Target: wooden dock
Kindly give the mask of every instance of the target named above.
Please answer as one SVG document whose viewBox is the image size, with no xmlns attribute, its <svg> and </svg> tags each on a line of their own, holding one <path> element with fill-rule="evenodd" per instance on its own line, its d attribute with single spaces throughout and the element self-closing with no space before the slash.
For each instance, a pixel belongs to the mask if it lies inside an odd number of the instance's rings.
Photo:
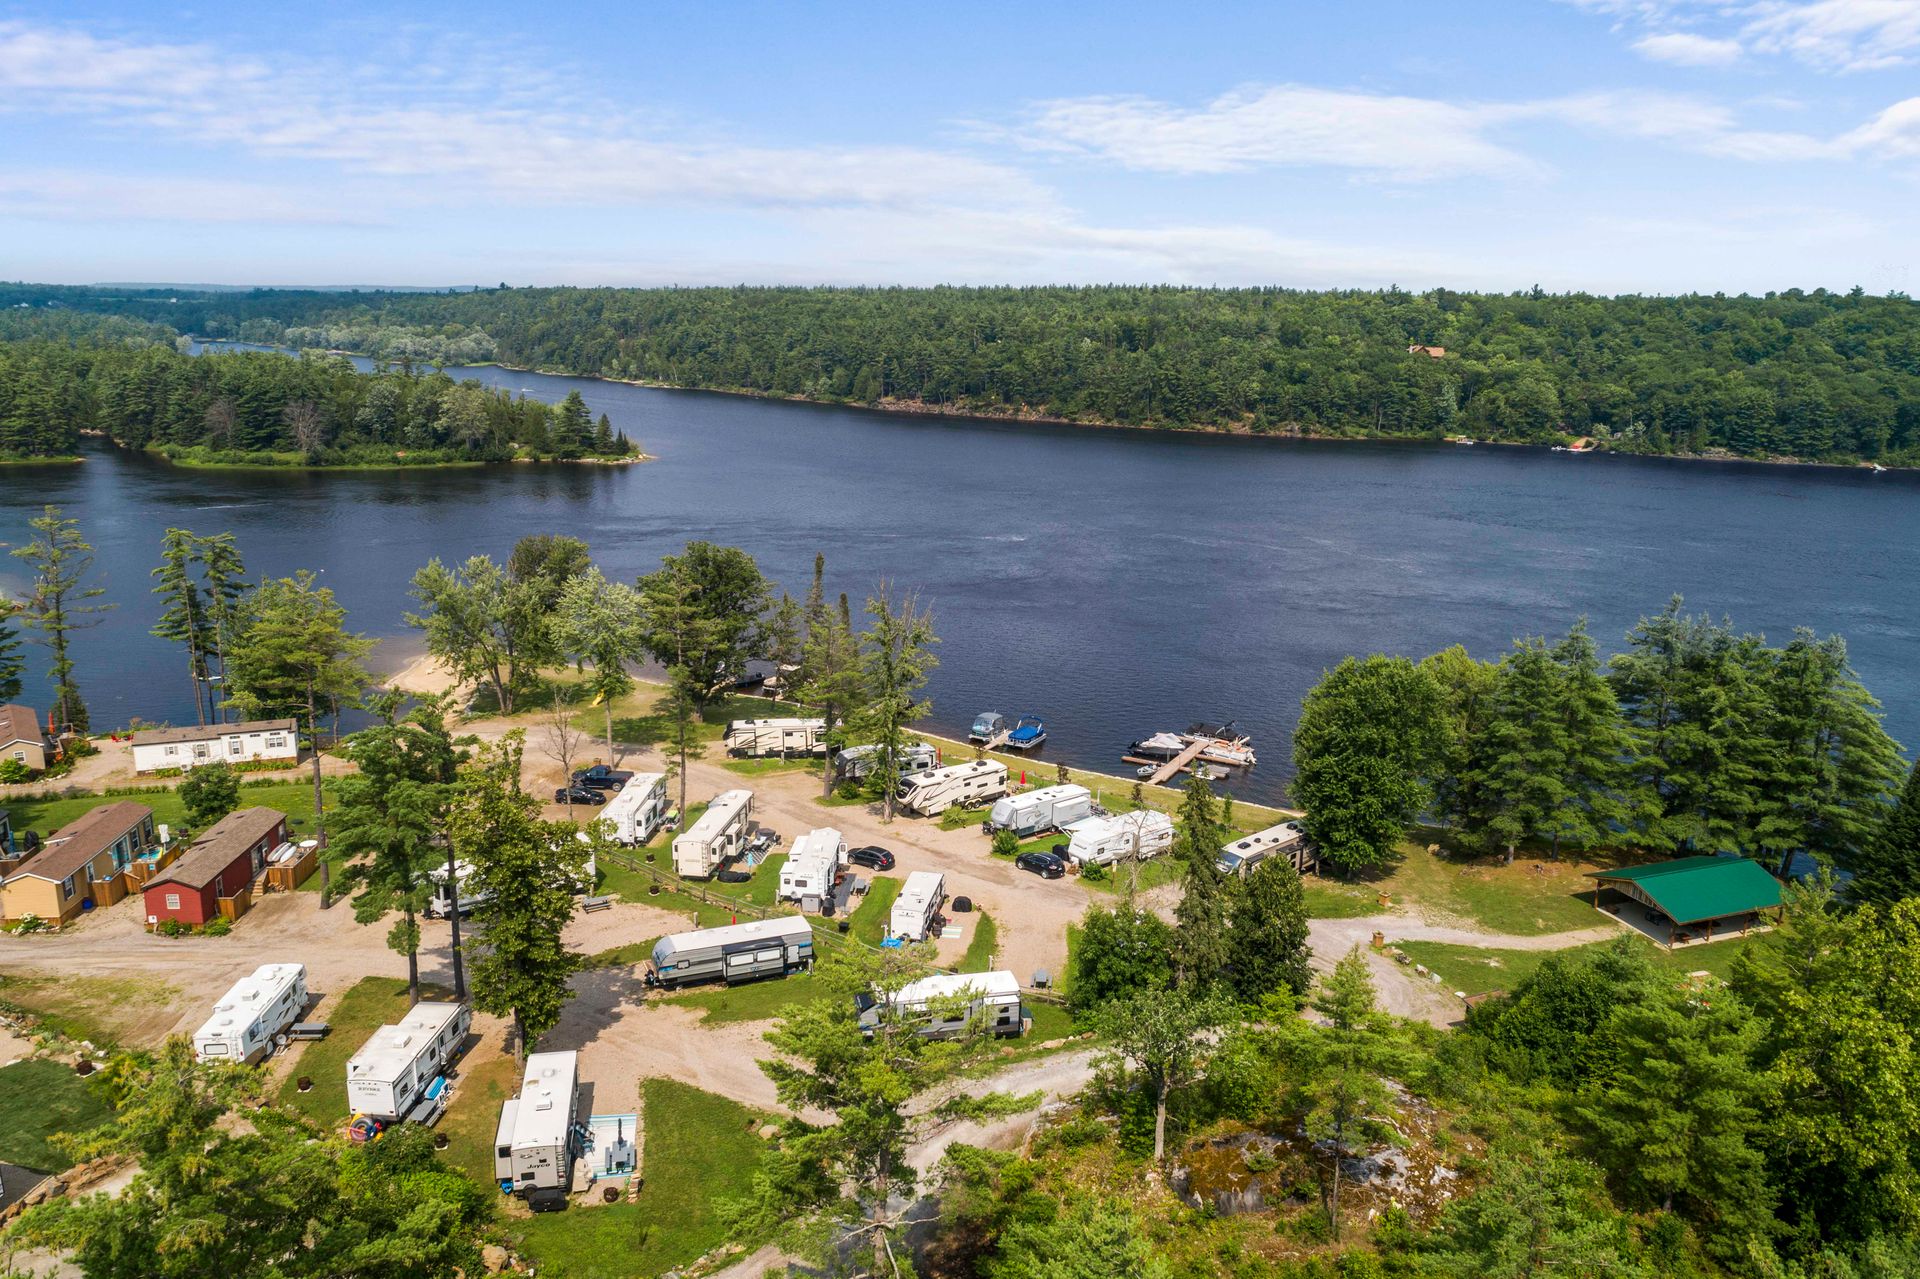
<svg viewBox="0 0 1920 1279">
<path fill-rule="evenodd" d="M 1123 758 L 1123 762 L 1149 765 L 1160 764 L 1157 770 L 1148 780 L 1149 784 L 1161 785 L 1179 773 L 1190 769 L 1198 758 L 1212 743 L 1211 739 L 1201 738 L 1190 742 L 1180 754 L 1163 762 L 1128 756 Z"/>
<path fill-rule="evenodd" d="M 991 751 L 1005 748 L 1011 736 L 1012 729 L 1003 729 L 983 744 L 975 743 L 982 751 Z"/>
</svg>

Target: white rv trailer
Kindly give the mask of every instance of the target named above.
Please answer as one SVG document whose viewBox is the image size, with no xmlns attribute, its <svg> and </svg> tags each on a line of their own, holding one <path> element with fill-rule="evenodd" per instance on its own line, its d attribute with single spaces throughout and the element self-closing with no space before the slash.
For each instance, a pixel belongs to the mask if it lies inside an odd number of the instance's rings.
<svg viewBox="0 0 1920 1279">
<path fill-rule="evenodd" d="M 379 1027 L 346 1066 L 349 1109 L 378 1121 L 409 1118 L 437 1096 L 431 1085 L 443 1074 L 466 1036 L 471 1020 L 471 1010 L 465 1003 L 423 1002 L 413 1007 L 398 1024 Z"/>
<path fill-rule="evenodd" d="M 570 1190 L 575 1162 L 583 1147 L 577 1113 L 578 1053 L 571 1051 L 529 1054 L 519 1097 L 504 1102 L 495 1145 L 495 1179 L 505 1191 L 524 1195 L 534 1190 Z"/>
<path fill-rule="evenodd" d="M 991 760 L 978 760 L 922 772 L 902 779 L 896 797 L 901 808 L 925 816 L 935 816 L 956 805 L 976 806 L 1004 795 L 1007 789 L 1007 770 L 1005 765 Z"/>
<path fill-rule="evenodd" d="M 729 723 L 724 740 L 725 749 L 732 755 L 754 757 L 804 755 L 824 756 L 827 750 L 827 725 L 824 719 L 784 718 L 780 719 L 738 720 Z"/>
<path fill-rule="evenodd" d="M 1076 863 L 1100 865 L 1129 860 L 1147 860 L 1171 849 L 1174 835 L 1173 820 L 1166 814 L 1149 808 L 1104 818 L 1089 818 L 1072 825 L 1066 857 Z"/>
<path fill-rule="evenodd" d="M 931 1038 L 954 1039 L 975 1030 L 999 1037 L 1014 1037 L 1025 1033 L 1025 1013 L 1017 978 L 1008 970 L 981 973 L 937 974 L 908 983 L 883 1003 L 864 993 L 855 997 L 862 1031 L 871 1036 L 884 1017 L 898 1017 L 917 1023 L 918 1034 Z"/>
<path fill-rule="evenodd" d="M 620 791 L 613 795 L 595 818 L 610 824 L 614 841 L 627 846 L 638 846 L 647 843 L 660 826 L 668 807 L 666 777 L 665 773 L 641 773 L 633 776 Z"/>
<path fill-rule="evenodd" d="M 856 780 L 871 774 L 877 762 L 878 746 L 869 744 L 850 747 L 833 753 L 834 776 L 843 780 Z M 936 768 L 938 761 L 937 749 L 926 742 L 907 745 L 899 760 L 901 778 Z"/>
<path fill-rule="evenodd" d="M 801 916 L 780 916 L 772 918 L 666 936 L 656 943 L 647 966 L 647 983 L 669 988 L 710 981 L 724 981 L 731 984 L 762 977 L 779 976 L 810 967 L 813 957 L 813 928 Z"/>
<path fill-rule="evenodd" d="M 745 789 L 724 791 L 714 798 L 698 820 L 674 839 L 672 846 L 675 872 L 684 878 L 708 878 L 725 862 L 743 849 L 749 837 L 749 821 L 753 806 L 753 792 Z"/>
<path fill-rule="evenodd" d="M 1237 840 L 1223 848 L 1216 864 L 1224 874 L 1244 875 L 1255 865 L 1275 855 L 1286 855 L 1297 871 L 1304 872 L 1315 864 L 1303 827 L 1298 821 L 1288 821 Z"/>
<path fill-rule="evenodd" d="M 1005 796 L 996 802 L 982 825 L 984 831 L 990 835 L 1000 830 L 1010 830 L 1024 838 L 1050 830 L 1061 830 L 1092 815 L 1092 794 L 1085 786 L 1066 784 L 1033 790 L 1024 794 Z"/>
<path fill-rule="evenodd" d="M 889 919 L 888 936 L 914 942 L 924 940 L 929 934 L 933 919 L 946 899 L 944 876 L 938 871 L 915 871 L 909 875 L 893 905 Z"/>
<path fill-rule="evenodd" d="M 846 864 L 847 847 L 840 832 L 831 828 L 818 828 L 796 839 L 787 860 L 781 868 L 776 900 L 801 902 L 804 909 L 819 910 L 822 902 L 832 898 L 839 868 Z"/>
<path fill-rule="evenodd" d="M 299 1019 L 308 998 L 305 967 L 297 963 L 265 964 L 237 982 L 215 1005 L 211 1016 L 193 1035 L 194 1048 L 199 1061 L 239 1061 L 251 1064 L 268 1055 L 273 1050 L 275 1036 Z"/>
<path fill-rule="evenodd" d="M 442 864 L 430 868 L 426 873 L 431 893 L 424 909 L 428 918 L 450 918 L 455 907 L 454 894 L 449 888 L 449 874 L 446 866 Z M 491 899 L 491 894 L 474 891 L 470 885 L 475 870 L 469 862 L 459 861 L 454 864 L 454 878 L 457 882 L 459 912 L 463 916 L 471 914 L 475 908 Z"/>
</svg>

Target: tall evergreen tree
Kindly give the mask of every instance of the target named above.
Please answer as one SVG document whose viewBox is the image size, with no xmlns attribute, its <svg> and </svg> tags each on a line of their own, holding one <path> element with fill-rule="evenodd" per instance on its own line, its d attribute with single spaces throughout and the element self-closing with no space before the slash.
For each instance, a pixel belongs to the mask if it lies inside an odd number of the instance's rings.
<svg viewBox="0 0 1920 1279">
<path fill-rule="evenodd" d="M 1502 848 L 1510 865 L 1519 843 L 1548 831 L 1555 814 L 1570 800 L 1566 777 L 1569 745 L 1562 717 L 1561 671 L 1541 639 L 1522 639 L 1500 663 L 1486 726 L 1476 753 L 1472 776 L 1481 837 L 1492 846 Z"/>
<path fill-rule="evenodd" d="M 1206 777 L 1197 770 L 1190 774 L 1176 819 L 1175 854 L 1181 865 L 1182 896 L 1175 908 L 1176 976 L 1179 988 L 1197 994 L 1211 990 L 1228 978 L 1226 968 L 1232 956 L 1230 928 L 1241 885 L 1218 869 L 1218 859 L 1228 834 L 1220 819 L 1219 808 Z"/>
<path fill-rule="evenodd" d="M 200 538 L 196 554 L 201 567 L 203 586 L 203 606 L 211 622 L 211 650 L 213 661 L 224 681 L 229 646 L 236 634 L 240 603 L 249 589 L 245 566 L 233 534 L 228 532 Z M 215 694 L 210 680 L 208 687 L 209 714 L 218 718 L 220 700 Z"/>
<path fill-rule="evenodd" d="M 1228 938 L 1228 980 L 1235 994 L 1243 1003 L 1256 1004 L 1268 996 L 1283 992 L 1295 998 L 1303 997 L 1312 985 L 1308 919 L 1301 877 L 1288 860 L 1270 857 L 1252 868 L 1235 896 Z"/>
<path fill-rule="evenodd" d="M 844 606 L 837 612 L 825 602 L 822 580 L 824 556 L 816 555 L 814 580 L 806 606 L 806 637 L 802 652 L 801 668 L 796 697 L 824 717 L 829 742 L 843 744 L 845 723 L 863 697 L 864 680 L 858 641 L 849 624 Z M 835 778 L 831 750 L 822 764 L 823 797 L 831 795 Z"/>
<path fill-rule="evenodd" d="M 1456 645 L 1423 659 L 1419 666 L 1431 676 L 1440 691 L 1446 726 L 1445 744 L 1433 772 L 1433 807 L 1440 820 L 1453 824 L 1466 823 L 1478 814 L 1478 802 L 1472 782 L 1473 751 L 1488 727 L 1497 677 L 1497 665 L 1472 659 L 1463 646 Z"/>
<path fill-rule="evenodd" d="M 25 658 L 15 620 L 22 611 L 21 606 L 0 596 L 0 702 L 14 701 L 22 695 L 24 684 Z"/>
<path fill-rule="evenodd" d="M 48 672 L 54 686 L 56 721 L 62 729 L 85 733 L 90 727 L 87 707 L 75 679 L 71 648 L 73 632 L 100 624 L 100 615 L 116 605 L 91 602 L 104 594 L 104 588 L 82 585 L 93 562 L 93 547 L 83 539 L 77 520 L 62 517 L 59 507 L 46 505 L 41 515 L 29 521 L 37 536 L 11 553 L 31 565 L 34 575 L 20 614 L 28 627 L 36 631 L 53 658 Z"/>
<path fill-rule="evenodd" d="M 921 608 L 916 594 L 909 592 L 896 599 L 889 584 L 883 580 L 865 606 L 872 623 L 860 642 L 864 701 L 850 717 L 855 728 L 876 746 L 870 777 L 880 787 L 884 821 L 893 819 L 899 783 L 908 747 L 910 726 L 931 712 L 931 703 L 917 697 L 938 661 L 931 648 L 939 642 L 933 631 L 931 611 Z"/>
<path fill-rule="evenodd" d="M 1920 897 L 1920 761 L 1916 763 L 1909 771 L 1906 784 L 1893 812 L 1888 815 L 1877 837 L 1856 853 L 1852 861 L 1854 877 L 1850 885 L 1851 895 L 1860 900 L 1889 905 L 1906 898 Z"/>
<path fill-rule="evenodd" d="M 203 692 L 210 674 L 210 656 L 213 646 L 213 621 L 203 600 L 195 569 L 200 543 L 190 531 L 168 527 L 162 538 L 162 562 L 150 574 L 160 582 L 152 591 L 163 598 L 165 608 L 150 634 L 182 646 L 186 655 L 198 725 L 206 725 Z"/>
<path fill-rule="evenodd" d="M 1639 811 L 1631 790 L 1629 770 L 1632 748 L 1614 693 L 1603 675 L 1595 646 L 1582 617 L 1550 653 L 1557 670 L 1554 707 L 1563 751 L 1560 768 L 1565 793 L 1548 819 L 1555 854 L 1563 841 L 1588 849 L 1617 834 Z"/>
</svg>

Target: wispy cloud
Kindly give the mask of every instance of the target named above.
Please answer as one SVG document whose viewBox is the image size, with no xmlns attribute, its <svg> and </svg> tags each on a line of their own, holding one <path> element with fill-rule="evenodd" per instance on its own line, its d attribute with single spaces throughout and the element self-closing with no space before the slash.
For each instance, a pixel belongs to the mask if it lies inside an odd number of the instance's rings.
<svg viewBox="0 0 1920 1279">
<path fill-rule="evenodd" d="M 1656 61 L 1688 66 L 1726 66 L 1740 61 L 1743 51 L 1740 41 L 1732 38 L 1713 38 L 1685 32 L 1670 32 L 1646 36 L 1634 42 L 1634 48 L 1648 58 Z"/>
<path fill-rule="evenodd" d="M 112 175 L 77 171 L 0 169 L 0 214 L 19 217 L 93 222 L 127 220 L 191 223 L 253 223 L 287 225 L 369 226 L 379 223 L 360 206 L 317 190 L 293 191 L 253 182 L 164 176 Z"/>
<path fill-rule="evenodd" d="M 1910 0 L 1564 0 L 1575 7 L 1612 16 L 1622 29 L 1646 31 L 1633 45 L 1646 56 L 1668 62 L 1700 66 L 1725 66 L 1746 55 L 1787 57 L 1817 69 L 1834 72 L 1862 72 L 1908 66 L 1920 58 L 1920 4 Z"/>
</svg>

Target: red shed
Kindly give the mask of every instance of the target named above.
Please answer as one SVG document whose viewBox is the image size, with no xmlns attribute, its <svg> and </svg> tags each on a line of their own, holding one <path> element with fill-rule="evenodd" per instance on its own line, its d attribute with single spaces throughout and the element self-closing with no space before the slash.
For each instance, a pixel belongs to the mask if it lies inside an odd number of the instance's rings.
<svg viewBox="0 0 1920 1279">
<path fill-rule="evenodd" d="M 188 925 L 202 925 L 221 915 L 235 920 L 251 906 L 251 884 L 272 850 L 287 839 L 287 816 L 270 808 L 256 807 L 230 813 L 202 835 L 176 861 L 149 880 L 143 890 L 148 926 L 172 919 Z"/>
</svg>

